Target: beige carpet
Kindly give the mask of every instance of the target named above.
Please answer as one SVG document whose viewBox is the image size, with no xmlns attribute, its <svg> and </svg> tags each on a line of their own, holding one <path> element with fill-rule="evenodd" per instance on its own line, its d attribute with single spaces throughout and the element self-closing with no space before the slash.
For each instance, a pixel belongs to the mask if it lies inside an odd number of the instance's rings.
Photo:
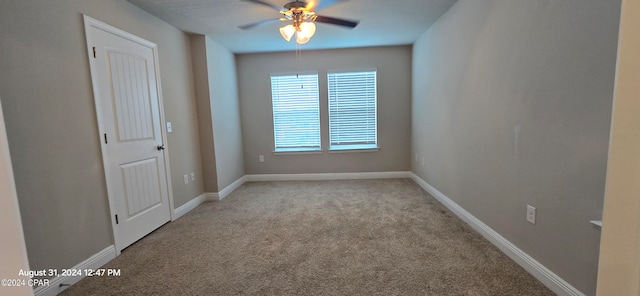
<svg viewBox="0 0 640 296">
<path fill-rule="evenodd" d="M 222 201 L 203 204 L 185 216 L 164 226 L 123 251 L 122 255 L 104 267 L 121 269 L 121 277 L 100 277 L 86 278 L 65 291 L 62 295 L 234 295 L 243 294 L 266 295 L 554 295 L 553 293 L 436 201 L 409 179 L 379 180 L 276 182 L 248 182 Z"/>
</svg>

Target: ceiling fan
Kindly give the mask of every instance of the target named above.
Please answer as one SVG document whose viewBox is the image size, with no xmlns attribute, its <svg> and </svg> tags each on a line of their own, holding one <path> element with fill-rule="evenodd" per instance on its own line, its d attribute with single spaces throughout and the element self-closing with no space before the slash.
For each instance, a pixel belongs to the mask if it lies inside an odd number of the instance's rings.
<svg viewBox="0 0 640 296">
<path fill-rule="evenodd" d="M 354 21 L 329 17 L 317 15 L 314 11 L 323 9 L 334 4 L 348 1 L 346 0 L 323 0 L 318 2 L 318 0 L 313 0 L 306 2 L 298 0 L 287 3 L 282 8 L 273 4 L 259 0 L 243 0 L 250 2 L 270 7 L 277 10 L 283 15 L 281 18 L 262 21 L 238 27 L 245 30 L 281 21 L 292 21 L 292 23 L 280 28 L 280 33 L 286 41 L 290 41 L 294 34 L 296 35 L 296 42 L 299 44 L 304 44 L 308 42 L 315 33 L 315 22 L 330 24 L 344 27 L 352 29 L 358 25 L 359 21 Z"/>
</svg>

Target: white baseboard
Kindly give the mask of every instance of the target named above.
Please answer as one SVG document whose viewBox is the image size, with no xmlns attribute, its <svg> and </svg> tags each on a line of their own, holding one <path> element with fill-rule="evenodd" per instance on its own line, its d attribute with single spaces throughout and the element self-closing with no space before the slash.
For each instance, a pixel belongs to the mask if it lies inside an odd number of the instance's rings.
<svg viewBox="0 0 640 296">
<path fill-rule="evenodd" d="M 411 178 L 420 186 L 455 214 L 497 247 L 504 253 L 521 266 L 551 290 L 559 295 L 574 296 L 586 296 L 584 294 L 568 283 L 508 240 L 453 201 L 418 176 L 411 172 Z"/>
<path fill-rule="evenodd" d="M 34 295 L 39 296 L 55 296 L 69 287 L 70 286 L 60 286 L 61 284 L 72 285 L 76 283 L 85 277 L 84 270 L 90 269 L 95 270 L 100 268 L 110 261 L 116 258 L 116 249 L 114 245 L 112 245 L 97 253 L 70 269 L 82 271 L 82 275 L 74 276 L 58 276 L 50 280 L 49 285 L 47 286 L 41 286 L 34 289 Z M 58 272 L 62 272 L 59 269 Z"/>
<path fill-rule="evenodd" d="M 205 201 L 218 201 L 219 199 L 219 194 L 215 192 L 208 192 L 210 193 L 206 193 L 202 194 L 205 196 Z"/>
<path fill-rule="evenodd" d="M 204 201 L 220 201 L 247 182 L 258 181 L 297 181 L 320 180 L 336 180 L 359 179 L 378 179 L 401 178 L 411 178 L 411 172 L 407 171 L 398 171 L 396 172 L 373 172 L 351 173 L 324 173 L 302 174 L 262 174 L 246 175 L 238 179 L 217 193 L 205 193 L 198 198 L 204 197 Z M 186 206 L 186 204 L 179 208 L 179 209 Z M 195 206 L 189 209 L 190 210 L 196 207 Z"/>
<path fill-rule="evenodd" d="M 247 176 L 243 176 L 235 181 L 234 182 L 218 192 L 218 201 L 221 200 L 230 194 L 245 183 L 247 179 Z"/>
<path fill-rule="evenodd" d="M 201 204 L 207 201 L 212 200 L 217 200 L 217 196 L 212 196 L 212 194 L 210 193 L 204 193 L 199 196 L 195 198 L 181 206 L 175 209 L 174 213 L 173 220 L 174 221 L 183 216 Z"/>
<path fill-rule="evenodd" d="M 411 178 L 411 172 L 405 171 L 398 171 L 396 172 L 372 172 L 350 173 L 323 173 L 301 174 L 268 174 L 246 175 L 246 181 L 300 181 L 323 180 L 337 180 L 360 179 L 378 179 L 401 178 Z"/>
<path fill-rule="evenodd" d="M 226 197 L 245 183 L 252 181 L 293 181 L 316 180 L 336 180 L 359 179 L 376 179 L 399 178 L 411 178 L 411 172 L 405 171 L 398 171 L 396 172 L 374 172 L 352 173 L 327 173 L 305 174 L 264 174 L 246 175 L 238 179 L 223 189 L 216 193 L 204 193 L 176 209 L 174 214 L 175 220 L 184 215 L 206 201 L 220 201 Z"/>
<path fill-rule="evenodd" d="M 204 193 L 181 206 L 175 209 L 173 218 L 172 222 L 183 216 L 203 203 L 209 201 L 218 201 L 222 199 L 227 196 L 241 186 L 246 180 L 246 176 L 243 176 L 219 192 L 215 193 L 211 192 Z"/>
</svg>

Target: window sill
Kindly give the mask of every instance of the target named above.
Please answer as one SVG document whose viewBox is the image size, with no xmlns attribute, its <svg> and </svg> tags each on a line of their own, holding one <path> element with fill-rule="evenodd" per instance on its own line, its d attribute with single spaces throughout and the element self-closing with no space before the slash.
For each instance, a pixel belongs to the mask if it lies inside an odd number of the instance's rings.
<svg viewBox="0 0 640 296">
<path fill-rule="evenodd" d="M 369 152 L 377 152 L 381 149 L 380 148 L 374 145 L 347 145 L 343 146 L 338 146 L 330 147 L 329 152 L 330 153 L 348 153 Z"/>
<path fill-rule="evenodd" d="M 324 152 L 320 149 L 298 150 L 295 150 L 285 149 L 283 150 L 279 150 L 273 151 L 273 155 L 294 155 L 313 154 L 321 154 Z"/>
</svg>

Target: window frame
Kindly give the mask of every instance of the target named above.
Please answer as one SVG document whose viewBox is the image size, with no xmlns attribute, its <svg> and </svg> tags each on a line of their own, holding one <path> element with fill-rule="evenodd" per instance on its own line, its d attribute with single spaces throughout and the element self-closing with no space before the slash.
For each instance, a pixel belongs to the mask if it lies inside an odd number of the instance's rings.
<svg viewBox="0 0 640 296">
<path fill-rule="evenodd" d="M 319 73 L 316 71 L 308 71 L 306 72 L 299 72 L 293 73 L 289 72 L 281 73 L 270 73 L 271 111 L 272 115 L 273 147 L 273 154 L 309 154 L 322 153 L 322 133 L 320 105 L 320 98 Z M 303 146 L 305 145 L 286 147 L 284 147 L 289 145 L 282 145 L 282 147 L 278 147 L 278 131 L 282 132 L 281 128 L 279 129 L 278 121 L 276 111 L 276 98 L 274 94 L 274 77 L 292 77 L 294 76 L 315 76 L 315 94 L 315 110 L 317 114 L 317 118 L 314 123 L 317 127 L 317 146 Z"/>
<path fill-rule="evenodd" d="M 327 82 L 327 125 L 329 137 L 328 146 L 329 144 L 328 151 L 331 153 L 354 152 L 364 152 L 379 151 L 378 132 L 378 68 L 358 68 L 356 69 L 350 69 L 328 70 L 326 74 Z M 350 73 L 369 73 L 373 71 L 374 79 L 373 89 L 374 111 L 374 127 L 373 129 L 375 133 L 374 139 L 375 139 L 374 143 L 339 144 L 334 144 L 332 141 L 332 121 L 331 117 L 332 103 L 331 74 Z"/>
</svg>

